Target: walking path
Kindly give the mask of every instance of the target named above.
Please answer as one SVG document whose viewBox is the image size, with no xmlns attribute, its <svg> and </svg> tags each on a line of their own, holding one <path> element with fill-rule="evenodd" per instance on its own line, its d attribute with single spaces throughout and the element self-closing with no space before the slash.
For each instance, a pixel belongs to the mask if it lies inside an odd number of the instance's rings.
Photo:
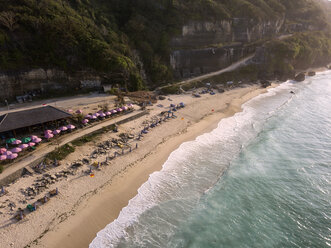
<svg viewBox="0 0 331 248">
<path fill-rule="evenodd" d="M 84 136 L 90 133 L 94 132 L 103 128 L 127 119 L 137 116 L 142 115 L 145 111 L 134 111 L 134 112 L 120 116 L 116 118 L 105 121 L 95 125 L 75 132 L 71 134 L 68 134 L 59 141 L 59 143 L 53 142 L 47 145 L 41 149 L 38 149 L 29 156 L 26 157 L 20 161 L 11 165 L 3 171 L 0 175 L 0 182 L 7 177 L 11 175 L 21 169 L 27 166 L 51 152 L 55 150 L 58 146 L 62 146 Z"/>
</svg>

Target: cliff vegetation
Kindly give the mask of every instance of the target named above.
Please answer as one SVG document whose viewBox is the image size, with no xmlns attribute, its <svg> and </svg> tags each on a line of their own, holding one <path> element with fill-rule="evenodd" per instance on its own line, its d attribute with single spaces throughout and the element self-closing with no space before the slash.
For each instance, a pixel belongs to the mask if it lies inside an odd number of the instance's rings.
<svg viewBox="0 0 331 248">
<path fill-rule="evenodd" d="M 327 22 L 322 10 L 313 0 L 138 0 L 134 1 L 130 0 L 0 0 L 0 71 L 9 71 L 36 68 L 59 68 L 68 72 L 73 71 L 86 70 L 99 75 L 106 75 L 107 80 L 124 85 L 130 90 L 138 90 L 152 84 L 156 85 L 172 81 L 173 73 L 170 66 L 169 57 L 171 49 L 170 40 L 180 34 L 183 25 L 191 20 L 209 21 L 230 20 L 234 18 L 244 18 L 256 22 L 272 20 L 279 18 L 286 18 L 286 24 L 284 28 L 292 25 L 300 24 L 303 31 L 313 29 L 326 30 Z M 321 31 L 317 33 L 299 33 L 287 40 L 270 42 L 266 47 L 270 52 L 268 73 L 287 73 L 295 67 L 306 66 L 307 61 L 313 64 L 322 62 L 325 57 L 330 55 L 330 36 Z M 281 66 L 276 70 L 276 66 L 279 62 Z"/>
</svg>

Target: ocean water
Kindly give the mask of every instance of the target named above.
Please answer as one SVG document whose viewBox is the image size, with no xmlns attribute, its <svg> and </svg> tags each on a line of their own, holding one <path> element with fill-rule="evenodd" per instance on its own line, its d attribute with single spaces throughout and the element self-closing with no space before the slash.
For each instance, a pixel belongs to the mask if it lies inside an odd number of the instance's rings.
<svg viewBox="0 0 331 248">
<path fill-rule="evenodd" d="M 243 112 L 222 120 L 216 129 L 200 136 L 194 141 L 184 143 L 170 155 L 160 172 L 153 173 L 148 180 L 139 190 L 137 196 L 130 201 L 128 206 L 124 208 L 117 219 L 101 230 L 90 245 L 91 248 L 126 247 L 163 247 L 167 248 L 204 247 L 331 247 L 331 72 L 322 72 L 301 83 L 287 82 L 251 100 L 243 106 Z"/>
</svg>

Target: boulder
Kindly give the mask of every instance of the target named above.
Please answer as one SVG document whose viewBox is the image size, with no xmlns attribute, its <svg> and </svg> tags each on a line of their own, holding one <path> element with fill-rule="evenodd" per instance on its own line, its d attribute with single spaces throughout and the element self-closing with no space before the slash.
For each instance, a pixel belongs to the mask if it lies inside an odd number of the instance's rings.
<svg viewBox="0 0 331 248">
<path fill-rule="evenodd" d="M 314 71 L 309 71 L 308 74 L 308 76 L 315 76 L 316 74 L 316 72 Z"/>
<path fill-rule="evenodd" d="M 264 88 L 266 88 L 270 86 L 271 86 L 271 82 L 266 80 L 265 80 L 261 82 L 261 86 Z"/>
<path fill-rule="evenodd" d="M 300 73 L 296 75 L 294 79 L 296 80 L 294 81 L 301 82 L 305 80 L 305 73 Z"/>
</svg>

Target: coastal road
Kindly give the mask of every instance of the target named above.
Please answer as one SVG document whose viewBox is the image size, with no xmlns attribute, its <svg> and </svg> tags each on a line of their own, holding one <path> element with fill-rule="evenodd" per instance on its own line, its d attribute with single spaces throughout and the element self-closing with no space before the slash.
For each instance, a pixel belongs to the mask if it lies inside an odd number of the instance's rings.
<svg viewBox="0 0 331 248">
<path fill-rule="evenodd" d="M 134 111 L 131 113 L 123 115 L 113 119 L 108 120 L 84 129 L 78 130 L 61 138 L 58 142 L 58 144 L 56 143 L 56 139 L 53 139 L 51 143 L 47 144 L 42 144 L 43 147 L 39 147 L 36 151 L 32 152 L 29 156 L 25 157 L 21 160 L 11 165 L 3 171 L 0 175 L 0 182 L 5 178 L 19 170 L 25 167 L 48 154 L 49 153 L 55 150 L 58 146 L 62 146 L 86 135 L 93 132 L 116 123 L 123 120 L 134 116 L 140 114 L 145 111 L 138 110 L 140 111 Z"/>
<path fill-rule="evenodd" d="M 219 75 L 223 73 L 232 71 L 244 65 L 251 59 L 254 57 L 254 54 L 253 54 L 235 63 L 234 63 L 228 67 L 225 68 L 211 73 L 206 74 L 192 78 L 185 80 L 171 85 L 180 85 L 195 81 L 203 80 L 211 77 Z M 157 88 L 160 89 L 170 86 L 168 85 L 164 86 Z"/>
<path fill-rule="evenodd" d="M 34 101 L 20 104 L 18 103 L 9 105 L 9 110 L 5 107 L 0 108 L 0 115 L 10 112 L 20 111 L 40 107 L 46 105 L 51 105 L 51 106 L 64 109 L 77 108 L 77 107 L 82 108 L 85 106 L 98 103 L 102 104 L 106 101 L 114 101 L 117 97 L 112 95 L 106 94 L 102 94 L 94 93 L 92 94 L 69 97 L 65 97 L 49 99 Z"/>
</svg>

